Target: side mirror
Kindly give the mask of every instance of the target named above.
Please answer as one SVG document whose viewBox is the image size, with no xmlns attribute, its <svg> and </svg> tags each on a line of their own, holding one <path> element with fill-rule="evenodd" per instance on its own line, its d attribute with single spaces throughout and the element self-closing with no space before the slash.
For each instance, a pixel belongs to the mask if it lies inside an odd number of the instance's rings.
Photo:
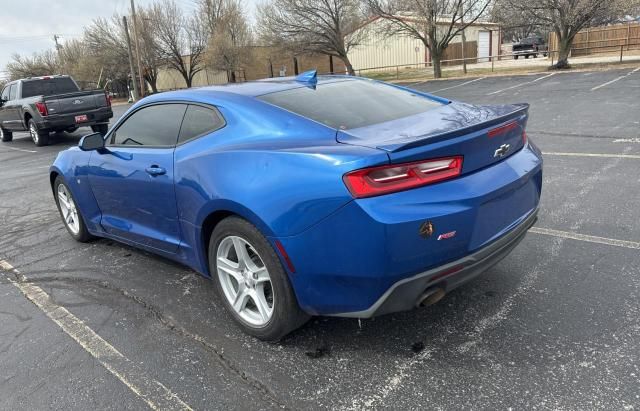
<svg viewBox="0 0 640 411">
<path fill-rule="evenodd" d="M 80 149 L 84 151 L 88 151 L 104 149 L 105 145 L 105 141 L 103 135 L 100 133 L 92 133 L 81 138 L 79 145 Z"/>
</svg>

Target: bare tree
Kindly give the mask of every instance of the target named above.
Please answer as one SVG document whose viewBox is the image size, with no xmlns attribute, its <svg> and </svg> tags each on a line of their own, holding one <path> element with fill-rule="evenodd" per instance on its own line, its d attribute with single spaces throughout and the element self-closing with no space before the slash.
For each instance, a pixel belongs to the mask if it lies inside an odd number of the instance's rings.
<svg viewBox="0 0 640 411">
<path fill-rule="evenodd" d="M 139 36 L 140 52 L 143 74 L 144 79 L 149 85 L 154 93 L 158 92 L 157 84 L 160 68 L 163 64 L 163 59 L 158 42 L 157 28 L 153 23 L 153 19 L 151 10 L 146 8 L 140 7 L 137 12 L 139 23 Z"/>
<path fill-rule="evenodd" d="M 32 57 L 25 57 L 18 54 L 14 54 L 11 61 L 6 66 L 6 70 L 10 79 L 13 80 L 22 78 L 58 74 L 60 66 L 57 54 L 52 50 L 48 50 L 41 53 L 33 54 Z"/>
<path fill-rule="evenodd" d="M 548 26 L 544 24 L 536 19 L 532 19 L 530 15 L 520 7 L 511 7 L 508 0 L 496 0 L 491 9 L 490 16 L 491 21 L 500 24 L 503 35 L 503 39 L 509 42 L 516 42 L 532 35 L 546 33 L 549 31 Z"/>
<path fill-rule="evenodd" d="M 160 55 L 169 67 L 179 72 L 184 79 L 187 87 L 191 87 L 195 75 L 204 69 L 204 57 L 208 35 L 204 20 L 197 11 L 191 16 L 185 16 L 181 8 L 172 0 L 164 0 L 153 4 L 150 11 L 151 22 L 155 27 L 155 35 Z"/>
<path fill-rule="evenodd" d="M 584 28 L 594 24 L 604 24 L 618 18 L 638 6 L 638 0 L 539 0 L 535 2 L 529 2 L 525 0 L 505 0 L 506 7 L 523 11 L 531 21 L 543 26 L 547 26 L 555 33 L 558 40 L 558 62 L 551 68 L 569 68 L 568 60 L 573 41 L 578 32 Z"/>
<path fill-rule="evenodd" d="M 435 78 L 441 78 L 441 62 L 444 51 L 452 40 L 470 26 L 486 15 L 491 0 L 365 0 L 369 8 L 374 15 L 384 20 L 380 27 L 386 35 L 404 35 L 420 40 L 430 52 L 431 59 Z"/>
<path fill-rule="evenodd" d="M 121 16 L 115 15 L 109 19 L 101 18 L 93 20 L 91 24 L 85 28 L 84 35 L 84 42 L 88 50 L 89 58 L 93 61 L 95 65 L 104 69 L 104 76 L 110 78 L 115 79 L 126 80 L 129 73 L 128 56 L 125 31 Z"/>
<path fill-rule="evenodd" d="M 348 56 L 349 50 L 361 42 L 363 35 L 362 31 L 357 31 L 364 19 L 360 6 L 359 0 L 271 0 L 258 7 L 258 17 L 257 28 L 264 41 L 272 45 L 283 46 L 291 50 L 299 52 L 313 52 L 336 57 L 342 60 L 350 75 L 356 75 Z"/>
<path fill-rule="evenodd" d="M 251 54 L 251 31 L 241 4 L 239 0 L 201 0 L 200 4 L 201 14 L 205 16 L 205 20 L 209 31 L 209 45 L 206 59 L 210 67 L 226 71 L 230 82 L 236 82 L 236 71 L 249 61 Z"/>
</svg>

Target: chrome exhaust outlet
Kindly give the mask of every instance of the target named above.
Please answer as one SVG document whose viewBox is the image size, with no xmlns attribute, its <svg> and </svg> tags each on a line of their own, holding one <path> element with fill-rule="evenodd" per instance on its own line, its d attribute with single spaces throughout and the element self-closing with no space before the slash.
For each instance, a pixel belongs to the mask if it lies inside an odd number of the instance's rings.
<svg viewBox="0 0 640 411">
<path fill-rule="evenodd" d="M 426 290 L 418 299 L 417 304 L 416 302 L 416 307 L 424 307 L 435 304 L 443 298 L 446 294 L 444 290 L 440 288 L 432 288 Z"/>
</svg>

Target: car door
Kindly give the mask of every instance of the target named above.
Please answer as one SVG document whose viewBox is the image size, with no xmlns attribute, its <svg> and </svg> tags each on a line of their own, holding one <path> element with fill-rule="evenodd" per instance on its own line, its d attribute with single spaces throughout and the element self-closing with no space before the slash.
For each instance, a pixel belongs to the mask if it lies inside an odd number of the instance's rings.
<svg viewBox="0 0 640 411">
<path fill-rule="evenodd" d="M 0 95 L 0 97 L 3 101 L 2 105 L 0 108 L 0 126 L 7 128 L 5 125 L 5 121 L 7 120 L 8 116 L 8 110 L 10 109 L 7 105 L 9 99 L 10 91 L 10 85 L 6 85 L 3 89 Z"/>
<path fill-rule="evenodd" d="M 93 152 L 89 164 L 89 181 L 96 200 L 102 214 L 101 225 L 106 232 L 129 241 L 159 250 L 172 253 L 177 251 L 181 238 L 174 184 L 174 152 L 187 104 L 163 103 L 144 106 L 131 114 L 111 132 L 107 135 L 106 150 Z"/>
<path fill-rule="evenodd" d="M 14 83 L 7 86 L 3 91 L 3 99 L 7 100 L 0 111 L 0 120 L 4 129 L 11 130 L 22 130 L 22 121 L 19 115 L 19 111 L 17 105 L 17 99 L 18 83 Z"/>
</svg>

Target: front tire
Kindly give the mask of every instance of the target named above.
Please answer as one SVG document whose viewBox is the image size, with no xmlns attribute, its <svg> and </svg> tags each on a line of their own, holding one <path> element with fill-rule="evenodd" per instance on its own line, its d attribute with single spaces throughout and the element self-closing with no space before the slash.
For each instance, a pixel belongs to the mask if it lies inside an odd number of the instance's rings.
<svg viewBox="0 0 640 411">
<path fill-rule="evenodd" d="M 11 142 L 13 138 L 13 133 L 0 127 L 0 140 L 3 142 Z"/>
<path fill-rule="evenodd" d="M 214 280 L 217 292 L 227 311 L 244 332 L 265 341 L 277 341 L 306 322 L 310 317 L 300 309 L 287 275 L 274 249 L 258 229 L 248 222 L 237 217 L 230 217 L 221 221 L 212 232 L 208 253 L 210 271 Z"/>
<path fill-rule="evenodd" d="M 53 189 L 56 203 L 66 229 L 73 238 L 79 242 L 87 242 L 94 238 L 88 231 L 84 222 L 84 220 L 68 187 L 61 176 L 59 176 L 55 179 Z"/>
<path fill-rule="evenodd" d="M 104 137 L 107 133 L 108 129 L 108 125 L 106 124 L 97 124 L 99 125 L 95 125 L 91 126 L 92 131 L 95 132 L 102 134 Z"/>
<path fill-rule="evenodd" d="M 34 120 L 30 118 L 28 124 L 29 128 L 29 132 L 33 141 L 34 141 L 35 145 L 39 147 L 46 146 L 49 144 L 49 132 L 45 130 L 39 130 Z"/>
</svg>

